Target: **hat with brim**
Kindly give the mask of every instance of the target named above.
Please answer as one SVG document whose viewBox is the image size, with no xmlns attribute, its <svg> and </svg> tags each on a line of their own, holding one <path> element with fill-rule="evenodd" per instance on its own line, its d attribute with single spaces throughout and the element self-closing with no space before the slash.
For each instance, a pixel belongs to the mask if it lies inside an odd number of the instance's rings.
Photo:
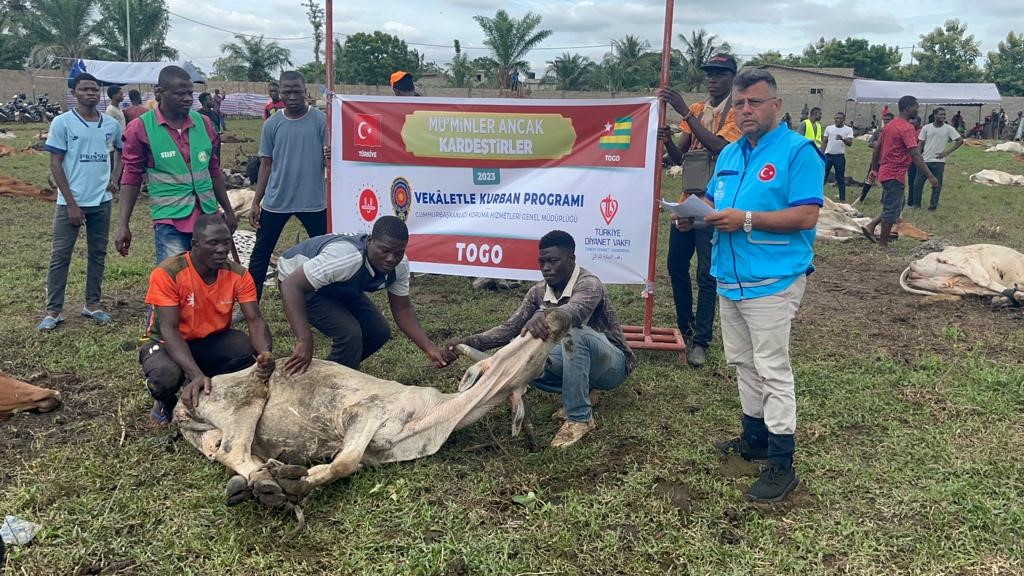
<svg viewBox="0 0 1024 576">
<path fill-rule="evenodd" d="M 390 77 L 390 84 L 393 88 L 400 82 L 406 79 L 411 82 L 413 78 L 411 74 L 407 72 L 399 70 L 392 73 Z"/>
<path fill-rule="evenodd" d="M 737 64 L 735 58 L 729 54 L 719 53 L 712 56 L 701 68 L 703 71 L 708 72 L 715 70 L 726 70 L 735 74 L 737 70 Z"/>
</svg>

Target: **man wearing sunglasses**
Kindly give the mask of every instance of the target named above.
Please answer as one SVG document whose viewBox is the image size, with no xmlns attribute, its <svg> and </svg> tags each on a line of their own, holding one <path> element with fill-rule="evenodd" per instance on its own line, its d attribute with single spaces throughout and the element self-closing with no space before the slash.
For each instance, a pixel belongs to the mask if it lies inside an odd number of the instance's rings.
<svg viewBox="0 0 1024 576">
<path fill-rule="evenodd" d="M 711 273 L 717 280 L 724 352 L 728 363 L 736 368 L 743 416 L 741 436 L 715 444 L 722 453 L 735 453 L 749 461 L 768 461 L 759 478 L 746 492 L 747 499 L 762 502 L 781 501 L 799 482 L 793 467 L 796 415 L 795 384 L 789 356 L 790 327 L 804 292 L 813 256 L 814 229 L 823 200 L 824 158 L 814 142 L 777 123 L 782 107 L 774 77 L 764 69 L 746 69 L 733 80 L 733 108 L 744 137 L 723 149 L 707 191 L 707 201 L 718 210 L 704 220 L 716 229 L 713 245 Z"/>
</svg>

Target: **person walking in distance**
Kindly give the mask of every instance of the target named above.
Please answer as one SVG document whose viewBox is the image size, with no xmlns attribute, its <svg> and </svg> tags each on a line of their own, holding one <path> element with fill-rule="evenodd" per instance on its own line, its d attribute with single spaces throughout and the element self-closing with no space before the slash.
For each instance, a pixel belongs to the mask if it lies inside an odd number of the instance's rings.
<svg viewBox="0 0 1024 576">
<path fill-rule="evenodd" d="M 904 203 L 905 191 L 905 182 L 909 166 L 913 163 L 933 187 L 938 186 L 938 181 L 924 161 L 918 146 L 917 132 L 910 121 L 917 116 L 918 103 L 915 97 L 907 95 L 898 101 L 899 116 L 886 125 L 873 154 L 868 177 L 869 182 L 879 181 L 882 185 L 882 213 L 862 228 L 862 233 L 873 242 L 877 242 L 883 250 L 888 250 L 889 235 L 893 226 L 899 221 Z M 881 235 L 876 237 L 875 230 L 881 223 Z"/>
<path fill-rule="evenodd" d="M 918 136 L 921 155 L 929 169 L 938 181 L 938 185 L 933 187 L 928 210 L 937 210 L 942 184 L 946 158 L 963 144 L 963 139 L 957 130 L 945 123 L 946 113 L 944 108 L 939 107 L 934 110 L 934 122 L 923 127 Z M 919 171 L 912 185 L 908 206 L 921 207 L 925 177 Z M 947 146 L 950 142 L 954 143 L 953 147 L 947 150 Z"/>
<path fill-rule="evenodd" d="M 840 202 L 846 202 L 846 185 L 845 178 L 846 156 L 846 148 L 853 145 L 854 132 L 851 127 L 845 125 L 845 113 L 837 112 L 834 117 L 834 124 L 827 127 L 824 132 L 824 141 L 821 146 L 821 150 L 825 157 L 825 184 L 830 172 L 834 167 L 836 182 L 838 189 Z"/>
</svg>

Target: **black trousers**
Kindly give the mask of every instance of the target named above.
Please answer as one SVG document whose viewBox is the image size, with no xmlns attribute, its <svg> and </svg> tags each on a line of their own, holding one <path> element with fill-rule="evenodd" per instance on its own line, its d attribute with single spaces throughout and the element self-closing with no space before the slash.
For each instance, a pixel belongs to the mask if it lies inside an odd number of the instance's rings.
<svg viewBox="0 0 1024 576">
<path fill-rule="evenodd" d="M 361 361 L 378 351 L 392 336 L 389 323 L 374 303 L 364 294 L 342 300 L 315 292 L 306 295 L 306 309 L 309 323 L 332 340 L 331 350 L 326 359 L 358 370 Z"/>
<path fill-rule="evenodd" d="M 235 372 L 252 365 L 255 361 L 255 352 L 247 335 L 239 330 L 229 329 L 206 337 L 187 342 L 192 355 L 202 373 L 209 377 Z M 186 384 L 184 371 L 171 357 L 163 343 L 148 342 L 140 349 L 139 360 L 142 366 L 148 390 L 153 398 L 163 403 L 169 414 L 177 402 L 177 392 Z"/>
<path fill-rule="evenodd" d="M 693 334 L 693 345 L 707 347 L 711 344 L 713 323 L 717 298 L 715 279 L 710 275 L 713 228 L 709 227 L 681 232 L 672 225 L 668 253 L 667 264 L 672 286 L 679 330 L 685 336 Z M 691 259 L 696 252 L 697 258 L 697 270 L 696 279 L 698 291 L 696 314 L 693 309 L 693 296 L 692 283 L 689 272 Z"/>
<path fill-rule="evenodd" d="M 826 163 L 825 170 L 824 183 L 827 183 L 830 170 L 834 168 L 836 180 L 839 192 L 839 198 L 840 202 L 846 202 L 846 190 L 845 175 L 846 159 L 845 154 L 825 154 Z"/>
<path fill-rule="evenodd" d="M 933 210 L 937 208 L 942 187 L 945 162 L 928 162 L 926 165 L 938 181 L 938 187 L 933 187 L 930 199 L 929 208 Z M 926 179 L 923 173 L 917 173 L 915 178 L 911 186 L 911 192 L 908 201 L 908 205 L 922 207 L 923 189 Z"/>
<path fill-rule="evenodd" d="M 263 288 L 272 253 L 286 224 L 292 216 L 298 217 L 310 238 L 327 234 L 327 221 L 326 210 L 318 212 L 276 213 L 261 209 L 260 216 L 260 226 L 256 234 L 255 244 L 250 256 L 249 271 L 255 283 L 258 299 L 262 297 Z"/>
</svg>

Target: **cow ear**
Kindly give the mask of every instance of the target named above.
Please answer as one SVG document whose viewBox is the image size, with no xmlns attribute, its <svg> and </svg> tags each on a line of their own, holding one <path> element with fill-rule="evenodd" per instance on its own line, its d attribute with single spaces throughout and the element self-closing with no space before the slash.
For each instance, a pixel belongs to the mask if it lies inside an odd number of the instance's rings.
<svg viewBox="0 0 1024 576">
<path fill-rule="evenodd" d="M 512 427 L 511 432 L 513 437 L 517 436 L 519 433 L 525 418 L 526 411 L 525 402 L 522 391 L 517 391 L 510 394 L 510 399 L 512 411 Z"/>
<path fill-rule="evenodd" d="M 486 360 L 475 363 L 469 367 L 464 374 L 460 382 L 458 390 L 459 392 L 463 392 L 473 387 L 479 380 L 490 365 Z"/>
</svg>

